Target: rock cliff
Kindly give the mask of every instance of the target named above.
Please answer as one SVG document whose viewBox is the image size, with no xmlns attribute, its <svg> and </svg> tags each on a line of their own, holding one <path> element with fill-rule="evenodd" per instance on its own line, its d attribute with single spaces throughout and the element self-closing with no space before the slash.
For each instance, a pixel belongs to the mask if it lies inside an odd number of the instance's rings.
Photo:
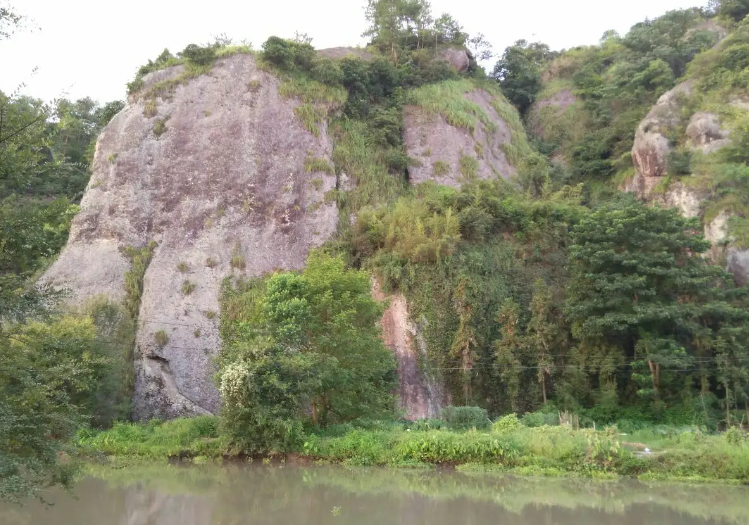
<svg viewBox="0 0 749 525">
<path fill-rule="evenodd" d="M 373 285 L 373 294 L 376 299 L 389 301 L 388 307 L 382 318 L 383 339 L 386 345 L 395 355 L 399 371 L 399 390 L 400 404 L 407 419 L 414 420 L 425 418 L 438 418 L 442 407 L 449 405 L 449 397 L 437 378 L 430 377 L 423 365 L 429 358 L 427 347 L 418 325 L 411 320 L 406 298 L 401 294 L 386 295 L 381 290 L 379 284 L 376 280 Z"/>
<path fill-rule="evenodd" d="M 239 54 L 218 60 L 210 72 L 181 83 L 184 65 L 148 74 L 139 93 L 132 95 L 126 108 L 113 118 L 98 140 L 91 179 L 71 231 L 68 244 L 43 279 L 55 285 L 70 288 L 73 303 L 101 294 L 118 301 L 124 298 L 125 278 L 131 264 L 123 252 L 128 247 L 144 247 L 152 240 L 157 244 L 144 276 L 136 339 L 134 417 L 138 419 L 216 412 L 220 399 L 212 381 L 212 359 L 220 348 L 218 304 L 222 280 L 229 275 L 257 275 L 277 269 L 301 268 L 311 247 L 320 245 L 334 233 L 337 222 L 336 206 L 324 202 L 324 193 L 336 187 L 336 177 L 326 172 L 310 172 L 311 160 L 331 161 L 331 145 L 323 122 L 316 137 L 294 117 L 298 101 L 279 96 L 280 80 L 259 68 L 250 54 Z M 171 81 L 171 87 L 153 99 L 140 94 Z"/>
<path fill-rule="evenodd" d="M 417 184 L 430 180 L 442 185 L 458 188 L 466 178 L 479 178 L 486 179 L 501 177 L 508 179 L 516 174 L 516 167 L 510 162 L 506 150 L 517 138 L 517 132 L 500 114 L 496 108 L 509 104 L 505 101 L 480 88 L 467 89 L 458 103 L 468 102 L 472 111 L 480 116 L 475 118 L 475 127 L 471 129 L 453 124 L 444 114 L 415 104 L 404 107 L 404 140 L 408 154 L 416 163 L 408 169 L 410 184 Z"/>
</svg>

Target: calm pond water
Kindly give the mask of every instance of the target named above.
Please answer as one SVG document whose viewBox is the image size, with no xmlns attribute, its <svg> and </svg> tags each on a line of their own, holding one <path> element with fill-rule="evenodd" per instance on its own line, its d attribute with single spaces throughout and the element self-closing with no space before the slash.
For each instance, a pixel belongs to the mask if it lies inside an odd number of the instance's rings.
<svg viewBox="0 0 749 525">
<path fill-rule="evenodd" d="M 494 475 L 430 471 L 398 471 L 379 469 L 351 469 L 329 467 L 259 466 L 220 466 L 208 465 L 94 470 L 76 486 L 72 494 L 53 492 L 47 496 L 53 506 L 29 501 L 24 506 L 0 504 L 0 525 L 274 525 L 327 524 L 339 525 L 392 524 L 415 525 L 664 525 L 747 524 L 749 520 L 749 488 L 713 485 L 695 486 L 634 482 L 599 482 L 563 479 L 533 479 Z"/>
</svg>

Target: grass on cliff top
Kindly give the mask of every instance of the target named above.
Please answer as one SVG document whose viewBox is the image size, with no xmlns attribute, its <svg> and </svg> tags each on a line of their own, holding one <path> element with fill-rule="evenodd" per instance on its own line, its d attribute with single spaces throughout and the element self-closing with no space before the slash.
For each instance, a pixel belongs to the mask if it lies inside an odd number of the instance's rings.
<svg viewBox="0 0 749 525">
<path fill-rule="evenodd" d="M 447 122 L 454 126 L 463 128 L 474 134 L 479 122 L 483 123 L 489 132 L 493 132 L 496 127 L 482 108 L 477 104 L 467 99 L 465 94 L 475 90 L 476 86 L 471 80 L 462 79 L 460 80 L 449 80 L 434 84 L 428 84 L 412 90 L 407 95 L 407 103 L 419 106 L 431 114 L 438 114 L 443 116 Z"/>
<path fill-rule="evenodd" d="M 326 104 L 336 107 L 342 106 L 347 100 L 348 94 L 345 88 L 337 86 L 334 87 L 312 80 L 301 75 L 293 76 L 286 74 L 279 74 L 284 81 L 279 87 L 279 94 L 284 97 L 289 98 L 298 98 L 303 102 L 309 104 Z M 272 71 L 277 74 L 278 72 Z"/>
<path fill-rule="evenodd" d="M 622 437 L 615 427 L 600 431 L 562 426 L 529 427 L 512 418 L 501 418 L 491 429 L 460 431 L 441 429 L 442 422 L 369 422 L 364 425 L 344 424 L 309 434 L 297 450 L 287 451 L 313 459 L 355 466 L 384 466 L 403 467 L 442 464 L 470 464 L 507 472 L 538 475 L 574 475 L 586 477 L 638 476 L 647 479 L 681 479 L 749 482 L 749 439 L 737 429 L 718 435 L 707 435 L 695 429 L 646 428 Z M 99 432 L 81 431 L 77 444 L 82 454 L 92 456 L 103 454 L 124 460 L 131 458 L 166 460 L 171 457 L 222 457 L 229 449 L 218 433 L 218 417 L 205 416 L 196 418 L 140 424 L 118 423 L 110 430 Z M 640 458 L 634 451 L 641 450 L 649 445 L 653 455 Z"/>
<path fill-rule="evenodd" d="M 491 97 L 490 103 L 498 115 L 507 125 L 510 131 L 510 141 L 502 144 L 501 148 L 510 163 L 518 169 L 526 159 L 536 155 L 527 138 L 524 126 L 516 109 L 509 103 L 496 86 L 489 82 L 474 81 L 467 79 L 449 80 L 416 88 L 408 93 L 406 102 L 421 107 L 431 114 L 440 114 L 451 125 L 468 130 L 473 134 L 481 122 L 489 135 L 497 131 L 497 126 L 481 106 L 467 99 L 465 95 L 470 92 L 479 89 L 486 91 Z"/>
</svg>

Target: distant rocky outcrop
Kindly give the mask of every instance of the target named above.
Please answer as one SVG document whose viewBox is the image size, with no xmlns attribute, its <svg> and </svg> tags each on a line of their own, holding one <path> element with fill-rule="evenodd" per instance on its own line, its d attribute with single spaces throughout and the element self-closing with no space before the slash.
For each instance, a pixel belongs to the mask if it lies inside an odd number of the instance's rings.
<svg viewBox="0 0 749 525">
<path fill-rule="evenodd" d="M 213 358 L 219 350 L 219 297 L 222 280 L 229 275 L 254 276 L 277 269 L 302 268 L 310 248 L 320 245 L 335 232 L 338 216 L 335 204 L 325 202 L 324 193 L 336 187 L 336 177 L 326 172 L 307 172 L 309 166 L 330 163 L 332 147 L 323 121 L 316 136 L 299 123 L 294 110 L 301 102 L 279 96 L 279 79 L 258 68 L 252 55 L 240 54 L 218 60 L 210 73 L 179 83 L 183 65 L 149 74 L 141 91 L 133 95 L 125 109 L 115 116 L 98 139 L 92 177 L 71 230 L 69 242 L 43 279 L 72 291 L 71 301 L 80 302 L 96 294 L 122 301 L 129 261 L 122 251 L 127 247 L 143 247 L 153 240 L 157 245 L 144 277 L 136 340 L 134 416 L 139 419 L 211 413 L 219 409 L 219 395 L 212 382 Z M 166 80 L 174 84 L 155 98 L 140 96 Z"/>
<path fill-rule="evenodd" d="M 687 141 L 687 146 L 693 150 L 698 150 L 706 154 L 714 152 L 725 146 L 730 144 L 730 132 L 721 128 L 720 117 L 714 113 L 698 112 L 691 117 L 686 129 Z"/>
<path fill-rule="evenodd" d="M 680 116 L 679 110 L 680 102 L 683 98 L 689 97 L 692 91 L 692 82 L 688 81 L 678 85 L 660 97 L 657 103 L 637 128 L 632 153 L 632 157 L 636 172 L 636 180 L 632 181 L 632 189 L 640 196 L 646 196 L 658 183 L 661 178 L 667 175 L 667 167 L 668 155 L 673 149 L 668 136 L 670 131 L 678 125 Z"/>
<path fill-rule="evenodd" d="M 513 131 L 509 124 L 501 117 L 493 105 L 494 97 L 484 89 L 475 89 L 464 94 L 465 99 L 477 105 L 487 117 L 490 127 L 477 118 L 476 129 L 472 132 L 468 129 L 451 125 L 443 115 L 432 113 L 419 106 L 409 105 L 404 108 L 404 140 L 408 154 L 416 163 L 408 169 L 410 183 L 414 185 L 431 179 L 439 184 L 458 188 L 464 179 L 473 177 L 487 179 L 498 177 L 509 178 L 515 175 L 516 167 L 511 164 L 503 148 L 513 142 Z"/>
<path fill-rule="evenodd" d="M 650 203 L 679 209 L 684 217 L 701 218 L 703 204 L 710 196 L 707 190 L 687 185 L 681 181 L 668 181 L 668 159 L 675 146 L 670 137 L 675 137 L 678 126 L 684 126 L 680 109 L 683 101 L 692 95 L 693 81 L 686 81 L 664 94 L 637 128 L 632 155 L 636 175 L 624 184 L 623 189 Z M 708 255 L 715 262 L 725 262 L 726 269 L 732 273 L 737 283 L 743 285 L 749 283 L 749 250 L 742 250 L 733 245 L 728 233 L 728 223 L 732 214 L 722 210 L 717 216 L 703 224 L 705 238 L 711 242 L 712 247 Z M 731 144 L 730 132 L 722 127 L 720 117 L 715 113 L 699 111 L 690 116 L 685 129 L 686 140 L 683 145 L 688 151 L 707 155 Z"/>
<path fill-rule="evenodd" d="M 367 61 L 372 60 L 373 56 L 372 54 L 362 49 L 353 47 L 335 47 L 333 48 L 329 48 L 317 50 L 317 55 L 327 58 L 337 60 L 349 57 L 356 58 Z"/>
<path fill-rule="evenodd" d="M 447 48 L 442 48 L 438 50 L 437 55 L 438 58 L 448 63 L 460 73 L 467 71 L 470 65 L 471 60 L 471 56 L 468 50 L 464 48 L 454 48 L 451 47 Z"/>
</svg>

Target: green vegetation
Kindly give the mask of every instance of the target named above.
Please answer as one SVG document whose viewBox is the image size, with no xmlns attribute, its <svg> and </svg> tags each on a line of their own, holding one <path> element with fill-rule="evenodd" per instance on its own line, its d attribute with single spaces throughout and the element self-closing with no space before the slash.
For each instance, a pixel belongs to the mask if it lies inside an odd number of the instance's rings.
<svg viewBox="0 0 749 525">
<path fill-rule="evenodd" d="M 319 125 L 326 121 L 327 113 L 325 109 L 311 104 L 303 104 L 293 109 L 294 113 L 302 122 L 305 128 L 315 136 L 319 136 Z"/>
<path fill-rule="evenodd" d="M 166 124 L 167 118 L 158 119 L 155 124 L 153 128 L 153 134 L 158 138 L 166 132 L 167 128 Z"/>
<path fill-rule="evenodd" d="M 478 59 L 486 48 L 482 36 L 469 37 L 451 16 L 432 17 L 427 1 L 371 0 L 366 11 L 371 60 L 321 58 L 302 35 L 291 41 L 271 36 L 256 55 L 259 67 L 280 77 L 279 95 L 296 99 L 295 116 L 315 136 L 325 131 L 333 144 L 332 163 L 308 154 L 306 172 L 340 176 L 338 188 L 325 193 L 325 203 L 336 202 L 341 220 L 337 237 L 310 255 L 306 269 L 247 279 L 228 277 L 222 291 L 217 382 L 222 395 L 221 416 L 141 424 L 112 423 L 129 417 L 136 329 L 145 274 L 157 244 L 122 249 L 132 266 L 126 275 L 123 306 L 101 297 L 73 312 L 56 307 L 58 295 L 35 282 L 63 245 L 88 177 L 95 136 L 124 105 L 61 100 L 52 107 L 24 96 L 0 96 L 0 497 L 34 496 L 41 487 L 70 481 L 73 452 L 144 458 L 287 454 L 354 465 L 461 465 L 526 474 L 623 475 L 749 481 L 749 447 L 742 427 L 749 417 L 749 320 L 746 291 L 704 256 L 710 244 L 697 234 L 698 222 L 617 195 L 616 186 L 634 174 L 631 152 L 635 128 L 662 94 L 687 78 L 694 83 L 693 95 L 677 99 L 678 115 L 663 129 L 672 148 L 660 192 L 676 182 L 710 195 L 700 214 L 704 224 L 726 211 L 736 246 L 749 246 L 749 128 L 746 109 L 749 33 L 744 0 L 716 1 L 711 8 L 674 11 L 634 26 L 624 37 L 608 31 L 599 45 L 553 53 L 545 44 L 519 41 L 504 52 L 489 79 L 474 59 L 462 74 L 437 57 L 443 46 L 470 46 Z M 459 407 L 444 407 L 441 420 L 398 421 L 393 397 L 398 371 L 391 352 L 382 344 L 379 322 L 385 305 L 372 299 L 372 277 L 384 291 L 404 294 L 419 339 L 429 350 L 419 358 L 420 371 L 442 385 Z M 458 168 L 465 179 L 458 190 L 430 183 L 409 186 L 407 169 L 414 164 L 403 143 L 404 107 L 409 104 L 483 139 L 453 167 L 438 159 L 431 167 L 437 178 Z M 193 77 L 209 72 L 218 58 L 252 50 L 223 40 L 206 46 L 189 45 L 176 56 L 167 51 L 140 69 L 128 92 L 143 101 L 145 118 L 158 116 L 158 102 Z M 688 120 L 697 112 L 715 113 L 732 143 L 713 153 L 692 152 L 685 139 Z M 495 154 L 493 111 L 507 124 L 511 140 L 500 147 L 517 172 L 516 180 L 479 180 L 479 159 Z M 146 74 L 179 65 L 171 78 L 145 86 Z M 532 106 L 569 90 L 566 109 Z M 230 268 L 248 269 L 240 246 L 235 247 Z M 208 229 L 227 212 L 223 204 L 204 223 Z M 531 143 L 525 134 L 524 120 L 542 135 Z M 168 131 L 164 117 L 152 126 L 156 138 Z M 14 15 L 0 10 L 1 24 L 18 23 Z M 153 341 L 163 347 L 170 337 L 159 329 Z M 181 291 L 188 296 L 197 285 L 185 279 Z M 730 33 L 717 46 L 719 23 Z M 322 191 L 323 179 L 315 178 L 310 186 Z M 634 453 L 646 443 L 653 455 Z M 78 429 L 77 449 L 69 446 Z M 258 80 L 247 89 L 262 90 Z"/>
<path fill-rule="evenodd" d="M 158 330 L 154 335 L 154 340 L 158 346 L 163 347 L 168 343 L 169 339 L 168 335 L 167 334 L 164 330 Z"/>
<path fill-rule="evenodd" d="M 227 282 L 222 303 L 222 337 L 226 345 L 222 352 L 219 387 L 223 401 L 221 427 L 233 448 L 250 453 L 292 450 L 303 441 L 302 414 L 309 411 L 313 423 L 323 425 L 369 415 L 384 415 L 392 411 L 393 357 L 381 341 L 377 322 L 383 313 L 382 306 L 371 298 L 369 276 L 364 272 L 345 269 L 342 259 L 313 252 L 304 271 L 300 273 L 278 273 L 264 281 L 239 282 L 237 289 Z"/>
<path fill-rule="evenodd" d="M 189 295 L 197 288 L 196 284 L 188 280 L 184 280 L 181 286 L 181 292 L 185 295 Z"/>
<path fill-rule="evenodd" d="M 433 174 L 437 177 L 444 176 L 448 174 L 450 169 L 448 163 L 442 160 L 438 160 L 433 163 Z"/>
<path fill-rule="evenodd" d="M 125 274 L 125 292 L 126 294 L 125 305 L 132 319 L 137 320 L 140 308 L 140 303 L 143 291 L 143 280 L 147 269 L 157 245 L 156 241 L 149 241 L 146 246 L 141 248 L 127 247 L 123 250 L 123 255 L 131 262 L 132 266 L 130 270 Z"/>
<path fill-rule="evenodd" d="M 335 174 L 334 169 L 326 159 L 312 156 L 309 154 L 305 160 L 305 169 L 308 173 L 312 173 L 319 172 L 326 173 L 331 175 Z"/>
<path fill-rule="evenodd" d="M 235 269 L 242 270 L 246 269 L 246 261 L 239 248 L 237 248 L 230 261 L 230 266 Z"/>
<path fill-rule="evenodd" d="M 460 159 L 460 170 L 462 174 L 466 179 L 470 179 L 474 178 L 478 175 L 478 171 L 479 165 L 477 159 L 471 156 L 463 154 Z"/>
<path fill-rule="evenodd" d="M 179 419 L 168 422 L 152 421 L 145 424 L 117 423 L 109 430 L 104 432 L 80 431 L 77 438 L 78 445 L 84 452 L 92 454 L 101 453 L 109 455 L 160 459 L 173 457 L 219 456 L 222 452 L 222 446 L 217 433 L 218 422 L 215 417 L 204 416 L 187 419 Z"/>
<path fill-rule="evenodd" d="M 436 84 L 428 84 L 409 92 L 408 103 L 414 104 L 423 108 L 429 113 L 442 115 L 448 123 L 454 126 L 463 128 L 474 133 L 479 123 L 483 124 L 489 131 L 493 131 L 493 124 L 484 110 L 477 104 L 465 98 L 465 94 L 476 89 L 475 84 L 468 79 L 446 81 Z"/>
<path fill-rule="evenodd" d="M 576 429 L 568 425 L 547 425 L 530 427 L 514 418 L 499 419 L 490 430 L 485 414 L 477 413 L 478 420 L 486 430 L 446 430 L 447 421 L 435 420 L 397 423 L 359 420 L 308 433 L 303 440 L 285 450 L 300 456 L 354 466 L 422 467 L 434 464 L 465 465 L 465 471 L 477 470 L 551 476 L 568 475 L 593 478 L 627 476 L 650 480 L 658 479 L 717 480 L 746 482 L 749 464 L 749 442 L 744 434 L 734 432 L 711 436 L 697 428 L 652 427 L 622 437 L 616 426 L 597 431 L 591 428 Z M 82 452 L 89 455 L 103 453 L 122 460 L 139 458 L 164 461 L 168 458 L 221 457 L 234 450 L 221 435 L 219 418 L 202 417 L 141 425 L 118 424 L 108 431 L 79 433 L 77 444 Z M 653 450 L 650 454 L 640 452 L 646 444 Z M 284 452 L 273 448 L 270 453 Z"/>
</svg>

